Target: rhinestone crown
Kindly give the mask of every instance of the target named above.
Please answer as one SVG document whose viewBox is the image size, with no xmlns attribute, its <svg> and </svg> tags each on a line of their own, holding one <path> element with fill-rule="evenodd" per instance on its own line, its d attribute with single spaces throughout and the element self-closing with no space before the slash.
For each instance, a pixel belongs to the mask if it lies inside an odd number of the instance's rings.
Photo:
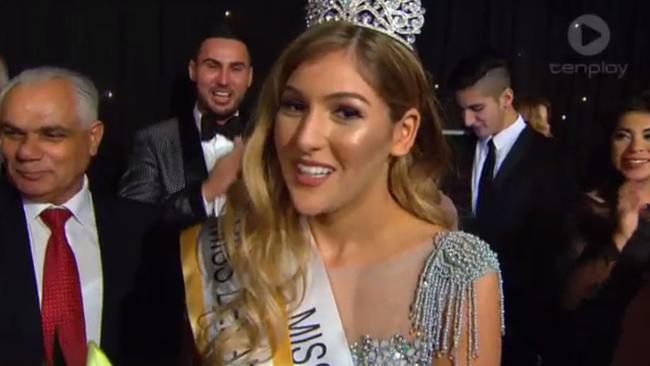
<svg viewBox="0 0 650 366">
<path fill-rule="evenodd" d="M 330 21 L 346 21 L 381 32 L 399 41 L 412 50 L 415 39 L 415 35 L 419 34 L 424 22 L 424 16 L 425 10 L 422 6 L 420 0 L 308 0 L 307 9 L 307 27 Z"/>
</svg>

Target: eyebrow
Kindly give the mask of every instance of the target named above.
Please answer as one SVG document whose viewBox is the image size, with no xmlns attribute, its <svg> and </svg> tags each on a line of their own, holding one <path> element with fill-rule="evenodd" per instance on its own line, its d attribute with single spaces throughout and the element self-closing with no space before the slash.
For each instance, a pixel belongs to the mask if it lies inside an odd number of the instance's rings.
<svg viewBox="0 0 650 366">
<path fill-rule="evenodd" d="M 249 65 L 244 61 L 236 61 L 228 63 L 228 62 L 225 63 L 216 59 L 208 57 L 204 59 L 200 62 L 203 64 L 208 63 L 212 63 L 220 65 L 238 66 L 242 66 L 246 67 Z"/>
<path fill-rule="evenodd" d="M 69 131 L 73 130 L 68 127 L 57 124 L 51 124 L 53 125 L 48 125 L 42 126 L 35 130 L 33 130 L 39 132 L 46 131 L 51 131 L 56 130 L 65 131 Z M 17 131 L 23 133 L 25 133 L 30 132 L 29 131 L 14 125 L 8 121 L 0 121 L 0 128 L 10 128 Z"/>
<path fill-rule="evenodd" d="M 622 131 L 632 133 L 633 131 L 633 129 L 625 127 L 619 127 L 614 131 Z M 643 133 L 648 132 L 650 132 L 650 128 L 644 128 L 642 131 Z"/>
<path fill-rule="evenodd" d="M 0 128 L 10 128 L 16 130 L 22 131 L 22 129 L 18 127 L 13 125 L 10 121 L 2 120 L 0 120 Z"/>
<path fill-rule="evenodd" d="M 367 105 L 371 106 L 371 103 L 362 95 L 358 93 L 352 92 L 336 92 L 326 95 L 324 99 L 328 100 L 347 98 L 351 98 L 359 100 Z M 290 85 L 286 85 L 284 90 L 302 95 L 302 93 L 295 87 Z"/>
</svg>

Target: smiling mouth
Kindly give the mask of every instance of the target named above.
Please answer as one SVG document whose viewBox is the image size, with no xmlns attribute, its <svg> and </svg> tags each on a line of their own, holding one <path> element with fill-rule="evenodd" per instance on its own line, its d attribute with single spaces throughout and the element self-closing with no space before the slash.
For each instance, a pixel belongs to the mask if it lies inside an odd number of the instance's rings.
<svg viewBox="0 0 650 366">
<path fill-rule="evenodd" d="M 650 159 L 636 159 L 638 158 L 633 159 L 629 158 L 625 158 L 623 159 L 622 160 L 622 164 L 623 168 L 632 169 L 638 168 L 643 166 L 650 162 Z"/>
<path fill-rule="evenodd" d="M 310 165 L 298 163 L 296 166 L 295 175 L 295 179 L 297 183 L 301 186 L 310 187 L 317 187 L 326 182 L 335 169 L 329 167 L 321 166 Z"/>
<path fill-rule="evenodd" d="M 297 170 L 299 174 L 304 175 L 315 178 L 322 178 L 327 176 L 331 174 L 335 169 L 330 168 L 314 166 L 310 166 L 302 164 L 297 164 Z"/>
<path fill-rule="evenodd" d="M 228 99 L 232 97 L 233 93 L 229 91 L 225 91 L 213 90 L 211 92 L 212 97 L 218 98 L 221 99 Z"/>
<path fill-rule="evenodd" d="M 45 173 L 46 172 L 33 172 L 17 171 L 17 174 L 24 179 L 29 180 L 37 180 L 41 178 Z"/>
</svg>

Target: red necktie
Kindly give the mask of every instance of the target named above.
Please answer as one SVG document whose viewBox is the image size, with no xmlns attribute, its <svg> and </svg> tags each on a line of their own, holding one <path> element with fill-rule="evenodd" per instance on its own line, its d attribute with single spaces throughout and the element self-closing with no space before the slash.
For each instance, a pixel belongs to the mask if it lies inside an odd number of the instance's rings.
<svg viewBox="0 0 650 366">
<path fill-rule="evenodd" d="M 57 341 L 67 366 L 81 366 L 86 365 L 86 356 L 87 350 L 82 298 L 78 271 L 74 254 L 68 243 L 65 233 L 65 224 L 72 214 L 66 209 L 47 209 L 41 213 L 40 217 L 50 229 L 51 235 L 48 241 L 45 256 L 43 275 L 42 304 L 41 311 L 45 353 L 47 365 L 54 365 L 54 356 L 55 342 Z"/>
</svg>

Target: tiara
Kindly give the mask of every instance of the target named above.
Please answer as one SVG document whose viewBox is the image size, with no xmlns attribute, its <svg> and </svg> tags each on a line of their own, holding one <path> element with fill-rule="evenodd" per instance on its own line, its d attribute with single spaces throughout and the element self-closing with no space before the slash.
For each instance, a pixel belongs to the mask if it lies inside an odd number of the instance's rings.
<svg viewBox="0 0 650 366">
<path fill-rule="evenodd" d="M 420 30 L 424 23 L 424 16 L 425 10 L 422 6 L 420 0 L 308 0 L 307 9 L 307 27 L 326 22 L 335 21 L 347 21 L 357 25 L 381 32 L 399 41 L 413 51 L 416 34 L 420 34 Z"/>
</svg>

